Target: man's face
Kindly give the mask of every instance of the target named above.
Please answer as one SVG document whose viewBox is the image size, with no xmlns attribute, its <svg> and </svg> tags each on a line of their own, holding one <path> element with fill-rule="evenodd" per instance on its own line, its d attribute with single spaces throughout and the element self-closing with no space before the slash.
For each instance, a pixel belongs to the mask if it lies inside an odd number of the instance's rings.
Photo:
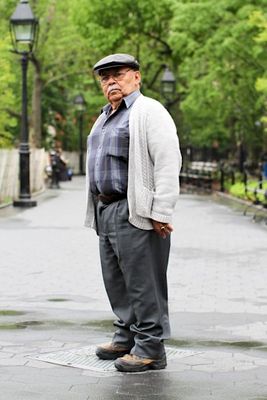
<svg viewBox="0 0 267 400">
<path fill-rule="evenodd" d="M 101 72 L 100 80 L 102 89 L 105 96 L 111 104 L 121 103 L 120 102 L 124 96 L 125 97 L 136 90 L 140 87 L 141 76 L 139 71 L 135 71 L 127 67 L 119 67 L 105 70 Z"/>
</svg>

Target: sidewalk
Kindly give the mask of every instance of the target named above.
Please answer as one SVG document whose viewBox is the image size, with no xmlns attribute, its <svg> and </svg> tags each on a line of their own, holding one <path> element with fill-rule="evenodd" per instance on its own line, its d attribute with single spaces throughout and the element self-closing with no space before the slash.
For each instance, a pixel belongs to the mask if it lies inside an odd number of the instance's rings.
<svg viewBox="0 0 267 400">
<path fill-rule="evenodd" d="M 113 317 L 103 286 L 98 255 L 98 241 L 94 232 L 83 227 L 84 213 L 84 178 L 76 177 L 70 182 L 63 182 L 60 190 L 49 190 L 38 198 L 38 207 L 21 211 L 11 207 L 0 210 L 0 368 L 1 400 L 70 400 L 120 400 L 143 399 L 174 400 L 267 400 L 267 267 L 267 227 L 253 223 L 251 219 L 207 196 L 181 195 L 177 205 L 174 220 L 175 231 L 172 236 L 172 248 L 169 267 L 169 291 L 172 340 L 168 341 L 169 360 L 167 370 L 134 374 L 123 374 L 101 366 L 94 368 L 81 361 L 85 354 L 88 360 L 95 345 L 111 339 Z M 80 367 L 66 367 L 67 358 Z M 60 364 L 48 363 L 40 359 L 55 359 Z"/>
</svg>

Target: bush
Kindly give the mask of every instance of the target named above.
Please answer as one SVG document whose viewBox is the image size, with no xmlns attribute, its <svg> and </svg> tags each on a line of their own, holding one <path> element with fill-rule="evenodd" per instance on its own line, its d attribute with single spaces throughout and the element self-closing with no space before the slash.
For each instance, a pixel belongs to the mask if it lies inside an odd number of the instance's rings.
<svg viewBox="0 0 267 400">
<path fill-rule="evenodd" d="M 245 200 L 254 201 L 255 199 L 253 192 L 249 191 L 246 194 L 245 190 L 245 186 L 243 182 L 238 182 L 231 186 L 229 190 L 229 193 L 235 197 L 240 198 Z M 257 180 L 253 180 L 248 182 L 247 186 L 249 189 L 253 189 L 258 187 L 259 183 Z M 260 202 L 264 202 L 264 195 L 262 194 L 258 194 L 257 196 Z M 263 189 L 267 190 L 267 182 L 266 180 L 263 184 Z"/>
</svg>

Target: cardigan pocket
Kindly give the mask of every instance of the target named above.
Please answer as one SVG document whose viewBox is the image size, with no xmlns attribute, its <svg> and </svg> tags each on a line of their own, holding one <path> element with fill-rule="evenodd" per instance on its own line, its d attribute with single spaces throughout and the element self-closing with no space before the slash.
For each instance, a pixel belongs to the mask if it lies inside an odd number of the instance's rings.
<svg viewBox="0 0 267 400">
<path fill-rule="evenodd" d="M 145 187 L 140 187 L 138 191 L 137 189 L 136 196 L 136 209 L 137 215 L 138 215 L 145 218 L 149 218 L 151 217 L 151 213 L 154 196 L 154 192 L 150 190 Z"/>
</svg>

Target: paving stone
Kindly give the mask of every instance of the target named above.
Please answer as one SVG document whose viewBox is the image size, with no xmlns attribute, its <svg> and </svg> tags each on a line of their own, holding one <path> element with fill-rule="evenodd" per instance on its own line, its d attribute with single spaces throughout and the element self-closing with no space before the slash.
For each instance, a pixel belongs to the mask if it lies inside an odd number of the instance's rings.
<svg viewBox="0 0 267 400">
<path fill-rule="evenodd" d="M 19 391 L 15 392 L 11 391 L 11 392 L 7 390 L 3 389 L 3 391 L 1 388 L 1 396 L 3 396 L 3 399 L 8 400 L 41 400 L 42 396 L 42 395 L 38 393 L 34 393 L 25 391 Z"/>
<path fill-rule="evenodd" d="M 7 353 L 16 354 L 27 354 L 30 352 L 39 350 L 38 347 L 27 346 L 25 345 L 22 345 L 18 346 L 6 346 L 3 348 L 3 352 Z"/>
<path fill-rule="evenodd" d="M 69 388 L 69 392 L 74 393 L 85 393 L 90 394 L 91 389 L 91 385 L 98 385 L 99 383 L 99 379 L 92 377 L 91 376 L 89 380 L 88 378 L 88 382 L 83 384 L 77 384 L 79 385 L 74 384 Z M 99 389 L 99 387 L 96 388 Z M 113 388 L 114 390 L 114 385 Z"/>
<path fill-rule="evenodd" d="M 8 382 L 10 381 L 12 376 L 4 373 L 2 371 L 2 367 L 1 367 L 0 382 L 0 383 L 3 382 Z"/>
<path fill-rule="evenodd" d="M 14 353 L 2 351 L 0 353 L 0 360 L 3 359 L 9 359 L 15 356 L 16 355 L 15 351 Z"/>
<path fill-rule="evenodd" d="M 14 343 L 6 341 L 4 341 L 0 340 L 0 345 L 1 347 L 10 346 L 14 345 Z"/>
<path fill-rule="evenodd" d="M 23 366 L 27 364 L 27 359 L 19 357 L 15 357 L 11 358 L 6 358 L 8 359 L 1 358 L 0 361 L 0 366 Z"/>
<path fill-rule="evenodd" d="M 42 369 L 54 369 L 58 367 L 54 364 L 46 363 L 34 360 L 27 360 L 27 363 L 25 365 L 26 367 Z"/>
<path fill-rule="evenodd" d="M 202 358 L 201 354 L 200 356 L 194 356 L 185 358 L 180 360 L 180 363 L 187 365 L 193 366 L 200 365 L 213 365 L 214 363 L 214 361 L 209 359 L 207 352 L 205 352 L 205 354 Z M 206 358 L 205 356 L 206 354 Z"/>
<path fill-rule="evenodd" d="M 74 395 L 70 393 L 66 392 L 66 393 L 59 392 L 51 393 L 36 393 L 29 391 L 19 391 L 15 393 L 4 390 L 1 394 L 5 400 L 88 400 L 88 396 L 85 396 L 78 393 Z"/>
<path fill-rule="evenodd" d="M 191 369 L 191 365 L 180 362 L 170 362 L 167 367 L 167 371 L 170 372 L 175 371 L 176 373 L 186 371 Z"/>
<path fill-rule="evenodd" d="M 67 345 L 66 343 L 50 339 L 50 340 L 37 341 L 33 342 L 35 347 L 39 349 L 41 348 L 50 349 L 48 350 L 49 352 L 51 348 L 54 349 L 58 349 L 62 348 L 66 345 Z"/>
<path fill-rule="evenodd" d="M 113 320 L 102 279 L 98 251 L 98 239 L 93 231 L 83 228 L 84 210 L 84 178 L 75 178 L 70 182 L 62 182 L 62 190 L 54 191 L 49 201 L 38 202 L 38 207 L 22 211 L 15 210 L 5 217 L 0 209 L 1 271 L 0 294 L 1 307 L 25 312 L 24 316 L 10 317 L 8 321 L 25 323 L 25 329 L 13 330 L 0 330 L 1 397 L 5 400 L 70 400 L 152 400 L 267 400 L 266 366 L 267 330 L 266 260 L 267 256 L 266 240 L 267 228 L 253 223 L 240 212 L 231 209 L 225 205 L 216 203 L 208 196 L 181 195 L 176 208 L 169 268 L 169 292 L 173 345 L 182 349 L 199 350 L 201 354 L 178 360 L 169 360 L 167 370 L 134 374 L 124 374 L 117 372 L 107 375 L 35 361 L 28 356 L 37 354 L 84 347 L 111 340 L 113 326 L 104 322 Z M 56 298 L 68 300 L 64 302 L 48 301 Z M 23 258 L 18 261 L 18 255 L 23 253 Z"/>
</svg>

